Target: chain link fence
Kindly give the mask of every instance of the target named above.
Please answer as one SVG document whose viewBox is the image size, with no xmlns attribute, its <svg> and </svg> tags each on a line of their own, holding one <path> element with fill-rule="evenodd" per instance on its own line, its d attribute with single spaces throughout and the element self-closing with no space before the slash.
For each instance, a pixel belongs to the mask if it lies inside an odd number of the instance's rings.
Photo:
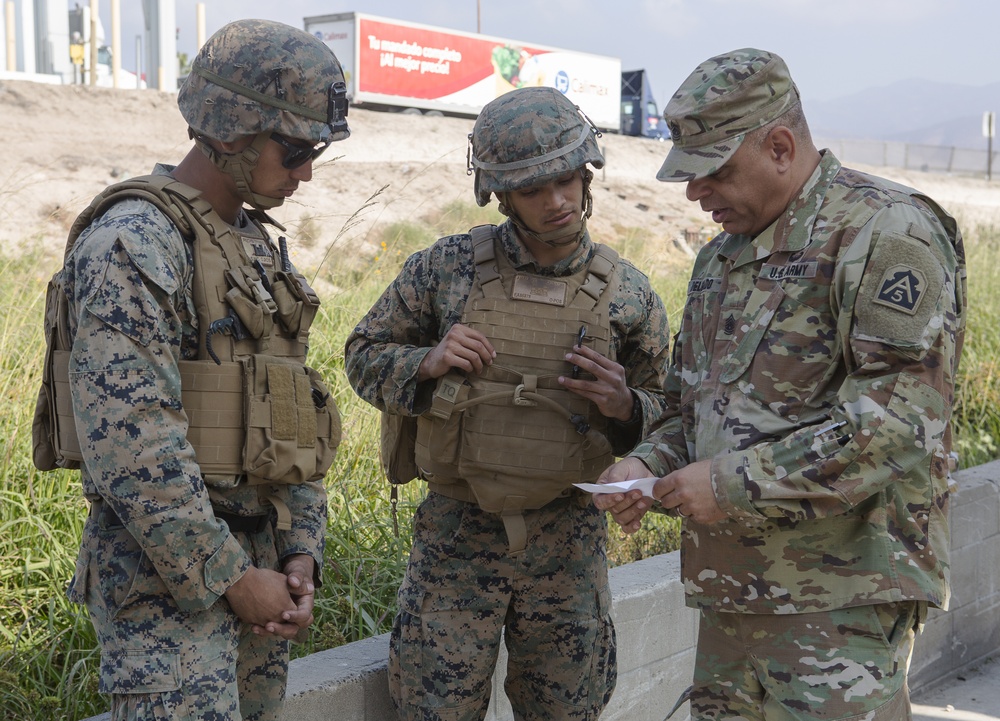
<svg viewBox="0 0 1000 721">
<path fill-rule="evenodd" d="M 845 164 L 863 164 L 873 166 L 894 167 L 929 172 L 951 173 L 983 177 L 1000 172 L 1000 150 L 993 150 L 992 165 L 988 165 L 988 152 L 985 148 L 980 150 L 947 146 L 937 146 L 885 141 L 849 140 L 840 140 L 816 136 L 815 141 L 818 148 L 828 148 Z"/>
</svg>

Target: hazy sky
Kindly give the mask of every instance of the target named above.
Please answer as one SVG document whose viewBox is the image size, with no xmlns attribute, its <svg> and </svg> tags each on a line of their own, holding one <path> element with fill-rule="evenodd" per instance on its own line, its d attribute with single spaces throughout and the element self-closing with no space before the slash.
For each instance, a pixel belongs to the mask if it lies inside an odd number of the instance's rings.
<svg viewBox="0 0 1000 721">
<path fill-rule="evenodd" d="M 353 11 L 473 32 L 479 27 L 482 34 L 621 58 L 623 69 L 647 68 L 660 107 L 696 65 L 710 56 L 749 45 L 775 52 L 786 59 L 804 99 L 830 100 L 860 90 L 914 78 L 979 86 L 1000 81 L 996 34 L 1000 25 L 1000 3 L 993 0 L 610 0 L 360 0 L 352 3 L 334 0 L 204 0 L 207 36 L 232 19 L 251 17 L 274 19 L 302 28 L 303 17 Z M 142 0 L 121 0 L 123 67 L 134 69 L 135 38 L 143 29 Z M 196 0 L 176 0 L 179 52 L 196 53 Z M 110 0 L 100 0 L 99 9 L 106 29 L 110 27 Z"/>
</svg>

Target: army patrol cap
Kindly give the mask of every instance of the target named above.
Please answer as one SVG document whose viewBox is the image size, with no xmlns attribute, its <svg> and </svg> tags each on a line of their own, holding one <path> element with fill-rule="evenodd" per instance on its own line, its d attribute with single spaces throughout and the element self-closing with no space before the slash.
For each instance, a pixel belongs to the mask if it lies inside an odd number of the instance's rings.
<svg viewBox="0 0 1000 721">
<path fill-rule="evenodd" d="M 342 67 L 332 50 L 318 38 L 302 30 L 275 21 L 244 19 L 227 24 L 208 40 L 193 61 L 192 69 L 179 91 L 178 104 L 183 117 L 195 132 L 223 142 L 231 142 L 243 136 L 274 132 L 284 136 L 316 143 L 336 141 L 348 137 L 346 84 Z"/>
<path fill-rule="evenodd" d="M 546 183 L 590 163 L 596 168 L 603 168 L 604 160 L 596 141 L 597 130 L 575 105 L 558 90 L 550 87 L 527 87 L 513 90 L 491 101 L 480 112 L 470 137 L 468 172 L 475 175 L 474 188 L 478 206 L 489 204 L 491 193 L 502 193 Z"/>
<path fill-rule="evenodd" d="M 667 104 L 664 115 L 673 145 L 656 176 L 658 180 L 670 182 L 688 181 L 704 177 L 716 172 L 732 157 L 748 133 L 780 117 L 799 100 L 799 93 L 782 58 L 773 53 L 751 48 L 744 48 L 711 58 L 699 65 L 681 85 Z"/>
</svg>

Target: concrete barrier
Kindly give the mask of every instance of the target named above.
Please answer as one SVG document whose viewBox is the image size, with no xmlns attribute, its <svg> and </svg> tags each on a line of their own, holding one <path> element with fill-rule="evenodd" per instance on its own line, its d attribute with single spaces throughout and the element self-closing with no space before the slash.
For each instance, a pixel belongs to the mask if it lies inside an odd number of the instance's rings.
<svg viewBox="0 0 1000 721">
<path fill-rule="evenodd" d="M 911 690 L 934 686 L 1000 649 L 1000 461 L 956 473 L 958 488 L 951 507 L 953 599 L 948 612 L 931 611 L 925 630 L 916 643 L 911 673 Z M 697 630 L 697 612 L 685 607 L 679 575 L 679 555 L 677 551 L 610 570 L 618 642 L 619 676 L 617 690 L 601 721 L 661 721 L 691 679 Z M 386 676 L 387 636 L 383 635 L 292 661 L 284 717 L 288 721 L 318 721 L 335 717 L 339 721 L 390 721 L 396 717 L 388 697 Z M 513 718 L 501 688 L 506 658 L 501 654 L 488 721 L 507 721 Z M 690 719 L 686 703 L 673 718 L 679 721 Z"/>
<path fill-rule="evenodd" d="M 959 488 L 950 508 L 952 596 L 948 612 L 931 609 L 924 631 L 918 639 L 911 668 L 910 685 L 912 689 L 930 688 L 1000 650 L 1000 460 L 958 472 L 955 477 Z"/>
</svg>

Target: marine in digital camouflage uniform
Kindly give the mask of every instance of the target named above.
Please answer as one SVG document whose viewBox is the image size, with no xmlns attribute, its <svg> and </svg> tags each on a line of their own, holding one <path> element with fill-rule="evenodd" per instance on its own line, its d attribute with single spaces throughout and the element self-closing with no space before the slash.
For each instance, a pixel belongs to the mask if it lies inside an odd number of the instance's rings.
<svg viewBox="0 0 1000 721">
<path fill-rule="evenodd" d="M 657 474 L 656 507 L 683 514 L 682 571 L 688 605 L 702 611 L 691 706 L 692 719 L 857 719 L 895 721 L 911 718 L 906 679 L 912 645 L 929 606 L 946 609 L 949 598 L 949 424 L 966 317 L 964 249 L 956 223 L 933 200 L 915 190 L 843 167 L 830 151 L 813 146 L 796 88 L 781 57 L 755 49 L 741 49 L 707 60 L 683 83 L 664 110 L 674 143 L 657 177 L 667 182 L 687 182 L 687 193 L 724 228 L 697 256 L 668 376 L 668 411 L 657 428 L 601 481 Z M 653 502 L 634 493 L 594 496 L 627 531 L 634 531 Z"/>
<path fill-rule="evenodd" d="M 115 203 L 82 232 L 67 258 L 62 277 L 69 303 L 71 392 L 83 458 L 82 485 L 91 506 L 69 598 L 88 606 L 101 646 L 100 690 L 111 695 L 113 719 L 277 720 L 284 694 L 289 640 L 312 622 L 314 588 L 319 584 L 327 510 L 322 479 L 286 487 L 291 529 L 276 530 L 274 510 L 263 491 L 236 474 L 206 477 L 186 436 L 190 410 L 183 407 L 178 362 L 206 357 L 200 343 L 193 246 L 160 208 L 148 200 L 129 198 Z M 312 162 L 324 146 L 349 134 L 345 120 L 332 117 L 330 87 L 344 76 L 330 49 L 307 33 L 278 23 L 246 20 L 225 25 L 203 46 L 179 95 L 179 106 L 197 143 L 176 168 L 159 164 L 155 170 L 201 192 L 220 225 L 227 225 L 255 255 L 265 276 L 279 268 L 276 246 L 258 221 L 252 221 L 244 202 L 258 209 L 275 207 L 312 176 Z M 227 288 L 221 277 L 205 279 L 208 288 Z M 229 341 L 216 335 L 217 347 Z"/>
<path fill-rule="evenodd" d="M 463 721 L 485 717 L 502 632 L 508 653 L 506 692 L 517 719 L 595 720 L 610 699 L 616 680 L 616 649 L 607 576 L 605 517 L 570 482 L 584 479 L 581 469 L 547 491 L 554 497 L 512 513 L 486 510 L 490 494 L 535 473 L 541 486 L 552 479 L 532 463 L 578 458 L 605 437 L 567 454 L 562 444 L 581 437 L 562 417 L 529 428 L 541 402 L 513 406 L 509 393 L 537 399 L 536 392 L 504 384 L 504 373 L 562 402 L 582 402 L 589 426 L 602 427 L 609 444 L 607 458 L 589 480 L 595 479 L 616 454 L 628 452 L 664 410 L 662 391 L 669 335 L 663 304 L 640 271 L 620 258 L 601 298 L 609 298 L 605 335 L 600 323 L 586 329 L 580 346 L 570 300 L 553 305 L 536 296 L 522 303 L 503 297 L 492 301 L 477 275 L 499 269 L 504 286 L 551 290 L 593 271 L 604 251 L 592 241 L 585 225 L 591 209 L 589 164 L 604 166 L 592 126 L 566 98 L 551 87 L 513 90 L 485 106 L 470 137 L 477 203 L 485 206 L 494 192 L 508 220 L 498 227 L 498 236 L 475 253 L 473 232 L 450 236 L 409 257 L 401 271 L 346 342 L 346 373 L 360 396 L 385 412 L 418 417 L 418 461 L 430 491 L 413 518 L 413 545 L 390 641 L 390 691 L 402 719 Z M 457 375 L 463 393 L 481 381 L 502 396 L 480 421 L 470 407 L 463 411 L 457 463 L 449 468 L 434 449 L 445 434 L 431 424 L 447 378 Z M 473 462 L 492 443 L 500 458 L 492 472 Z M 430 458 L 422 461 L 419 450 L 429 427 Z M 496 250 L 495 262 L 476 262 L 475 254 Z M 480 428 L 501 427 L 492 440 L 482 438 Z M 525 450 L 536 441 L 539 461 Z M 509 313 L 482 310 L 492 302 Z M 423 464 L 433 462 L 442 467 L 431 473 Z M 604 355 L 590 347 L 605 343 Z M 515 507 L 508 494 L 504 508 Z M 534 377 L 533 363 L 544 369 Z"/>
</svg>

